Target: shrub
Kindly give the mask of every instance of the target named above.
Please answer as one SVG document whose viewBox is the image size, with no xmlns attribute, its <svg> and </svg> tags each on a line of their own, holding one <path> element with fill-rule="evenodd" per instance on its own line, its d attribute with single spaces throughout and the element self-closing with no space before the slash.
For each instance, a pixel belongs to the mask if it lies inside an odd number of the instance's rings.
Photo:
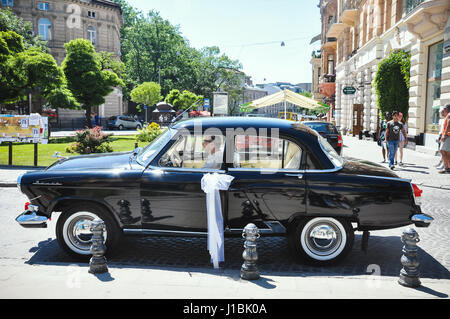
<svg viewBox="0 0 450 319">
<path fill-rule="evenodd" d="M 160 127 L 157 123 L 153 122 L 149 125 L 145 125 L 143 129 L 138 129 L 138 134 L 136 138 L 138 142 L 150 142 L 152 141 L 158 136 L 162 133 L 162 131 Z"/>
<path fill-rule="evenodd" d="M 71 153 L 87 154 L 92 153 L 100 153 L 113 152 L 112 148 L 109 143 L 111 134 L 106 134 L 103 132 L 101 127 L 97 126 L 91 129 L 80 130 L 76 132 L 75 142 L 67 147 L 66 152 Z"/>
</svg>

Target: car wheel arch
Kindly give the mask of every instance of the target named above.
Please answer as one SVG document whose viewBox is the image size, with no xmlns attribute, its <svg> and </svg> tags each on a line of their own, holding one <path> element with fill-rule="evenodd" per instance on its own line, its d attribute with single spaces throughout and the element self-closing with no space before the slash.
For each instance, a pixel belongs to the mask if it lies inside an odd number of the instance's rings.
<svg viewBox="0 0 450 319">
<path fill-rule="evenodd" d="M 98 200 L 90 198 L 74 197 L 62 197 L 52 201 L 48 208 L 47 212 L 50 216 L 54 212 L 61 212 L 73 206 L 81 204 L 95 206 L 99 206 L 103 208 L 111 214 L 116 223 L 118 227 L 120 227 L 120 223 L 118 219 L 117 214 L 114 214 L 114 209 L 109 205 L 105 202 Z"/>
</svg>

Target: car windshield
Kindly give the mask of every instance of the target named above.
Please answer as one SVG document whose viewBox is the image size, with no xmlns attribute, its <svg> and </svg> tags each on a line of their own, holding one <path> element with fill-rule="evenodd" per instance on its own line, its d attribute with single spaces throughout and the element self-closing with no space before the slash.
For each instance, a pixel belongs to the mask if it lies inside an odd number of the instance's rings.
<svg viewBox="0 0 450 319">
<path fill-rule="evenodd" d="M 177 131 L 174 129 L 168 129 L 156 138 L 153 141 L 140 151 L 137 157 L 137 162 L 141 165 L 146 166 L 154 157 L 171 139 L 175 135 Z"/>
<path fill-rule="evenodd" d="M 332 124 L 328 123 L 302 123 L 305 125 L 319 132 L 324 132 L 334 134 L 338 134 L 337 129 Z"/>
<path fill-rule="evenodd" d="M 318 135 L 320 145 L 330 160 L 335 166 L 336 167 L 342 167 L 344 161 L 342 157 L 338 155 L 338 154 L 332 146 L 328 143 L 327 139 L 323 138 L 322 136 Z"/>
</svg>

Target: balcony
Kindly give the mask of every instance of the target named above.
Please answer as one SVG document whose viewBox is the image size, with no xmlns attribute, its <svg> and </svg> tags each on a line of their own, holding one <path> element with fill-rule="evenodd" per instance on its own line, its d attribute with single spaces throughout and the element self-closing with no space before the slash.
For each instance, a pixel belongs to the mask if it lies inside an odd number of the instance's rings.
<svg viewBox="0 0 450 319">
<path fill-rule="evenodd" d="M 320 83 L 319 86 L 319 93 L 324 96 L 330 98 L 331 98 L 332 95 L 335 94 L 336 88 L 336 84 L 333 82 L 328 82 L 324 83 Z"/>
<path fill-rule="evenodd" d="M 334 38 L 325 38 L 325 41 L 322 46 L 323 50 L 335 50 L 337 46 L 337 39 L 333 37 Z"/>
<path fill-rule="evenodd" d="M 417 0 L 407 0 L 405 10 L 406 15 L 402 18 L 406 24 L 409 31 L 420 39 L 423 39 L 444 30 L 448 17 L 448 0 L 421 1 Z"/>
<path fill-rule="evenodd" d="M 358 19 L 359 13 L 359 8 L 361 1 L 362 0 L 348 0 L 344 2 L 341 13 L 341 19 L 343 23 L 349 26 L 354 26 Z"/>
<path fill-rule="evenodd" d="M 337 38 L 347 27 L 348 26 L 343 23 L 331 23 L 329 27 L 326 36 L 328 38 Z"/>
<path fill-rule="evenodd" d="M 418 6 L 426 0 L 406 0 L 406 4 L 404 10 L 406 15 L 407 15 L 411 12 Z"/>
</svg>

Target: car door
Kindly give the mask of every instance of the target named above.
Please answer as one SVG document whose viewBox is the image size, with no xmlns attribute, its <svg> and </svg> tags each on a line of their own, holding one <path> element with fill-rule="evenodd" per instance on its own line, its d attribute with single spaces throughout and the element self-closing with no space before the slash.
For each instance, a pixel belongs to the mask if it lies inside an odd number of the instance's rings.
<svg viewBox="0 0 450 319">
<path fill-rule="evenodd" d="M 207 221 L 206 198 L 205 194 L 201 188 L 201 180 L 206 173 L 226 173 L 222 168 L 223 155 L 217 168 L 204 168 L 208 155 L 203 151 L 203 136 L 187 135 L 180 135 L 160 156 L 156 157 L 150 166 L 143 173 L 141 186 L 142 226 L 145 229 L 159 230 L 165 232 L 188 232 L 203 233 L 207 231 Z M 217 148 L 223 150 L 223 140 Z M 223 191 L 221 196 L 225 196 Z"/>
<path fill-rule="evenodd" d="M 264 232 L 284 233 L 282 223 L 286 221 L 293 215 L 297 213 L 305 214 L 306 210 L 306 185 L 303 173 L 300 169 L 302 157 L 302 149 L 292 138 L 282 137 L 271 137 L 236 135 L 234 141 L 234 161 L 227 173 L 235 177 L 228 192 L 228 203 L 227 224 L 230 229 L 243 229 L 249 222 L 253 223 Z"/>
</svg>

